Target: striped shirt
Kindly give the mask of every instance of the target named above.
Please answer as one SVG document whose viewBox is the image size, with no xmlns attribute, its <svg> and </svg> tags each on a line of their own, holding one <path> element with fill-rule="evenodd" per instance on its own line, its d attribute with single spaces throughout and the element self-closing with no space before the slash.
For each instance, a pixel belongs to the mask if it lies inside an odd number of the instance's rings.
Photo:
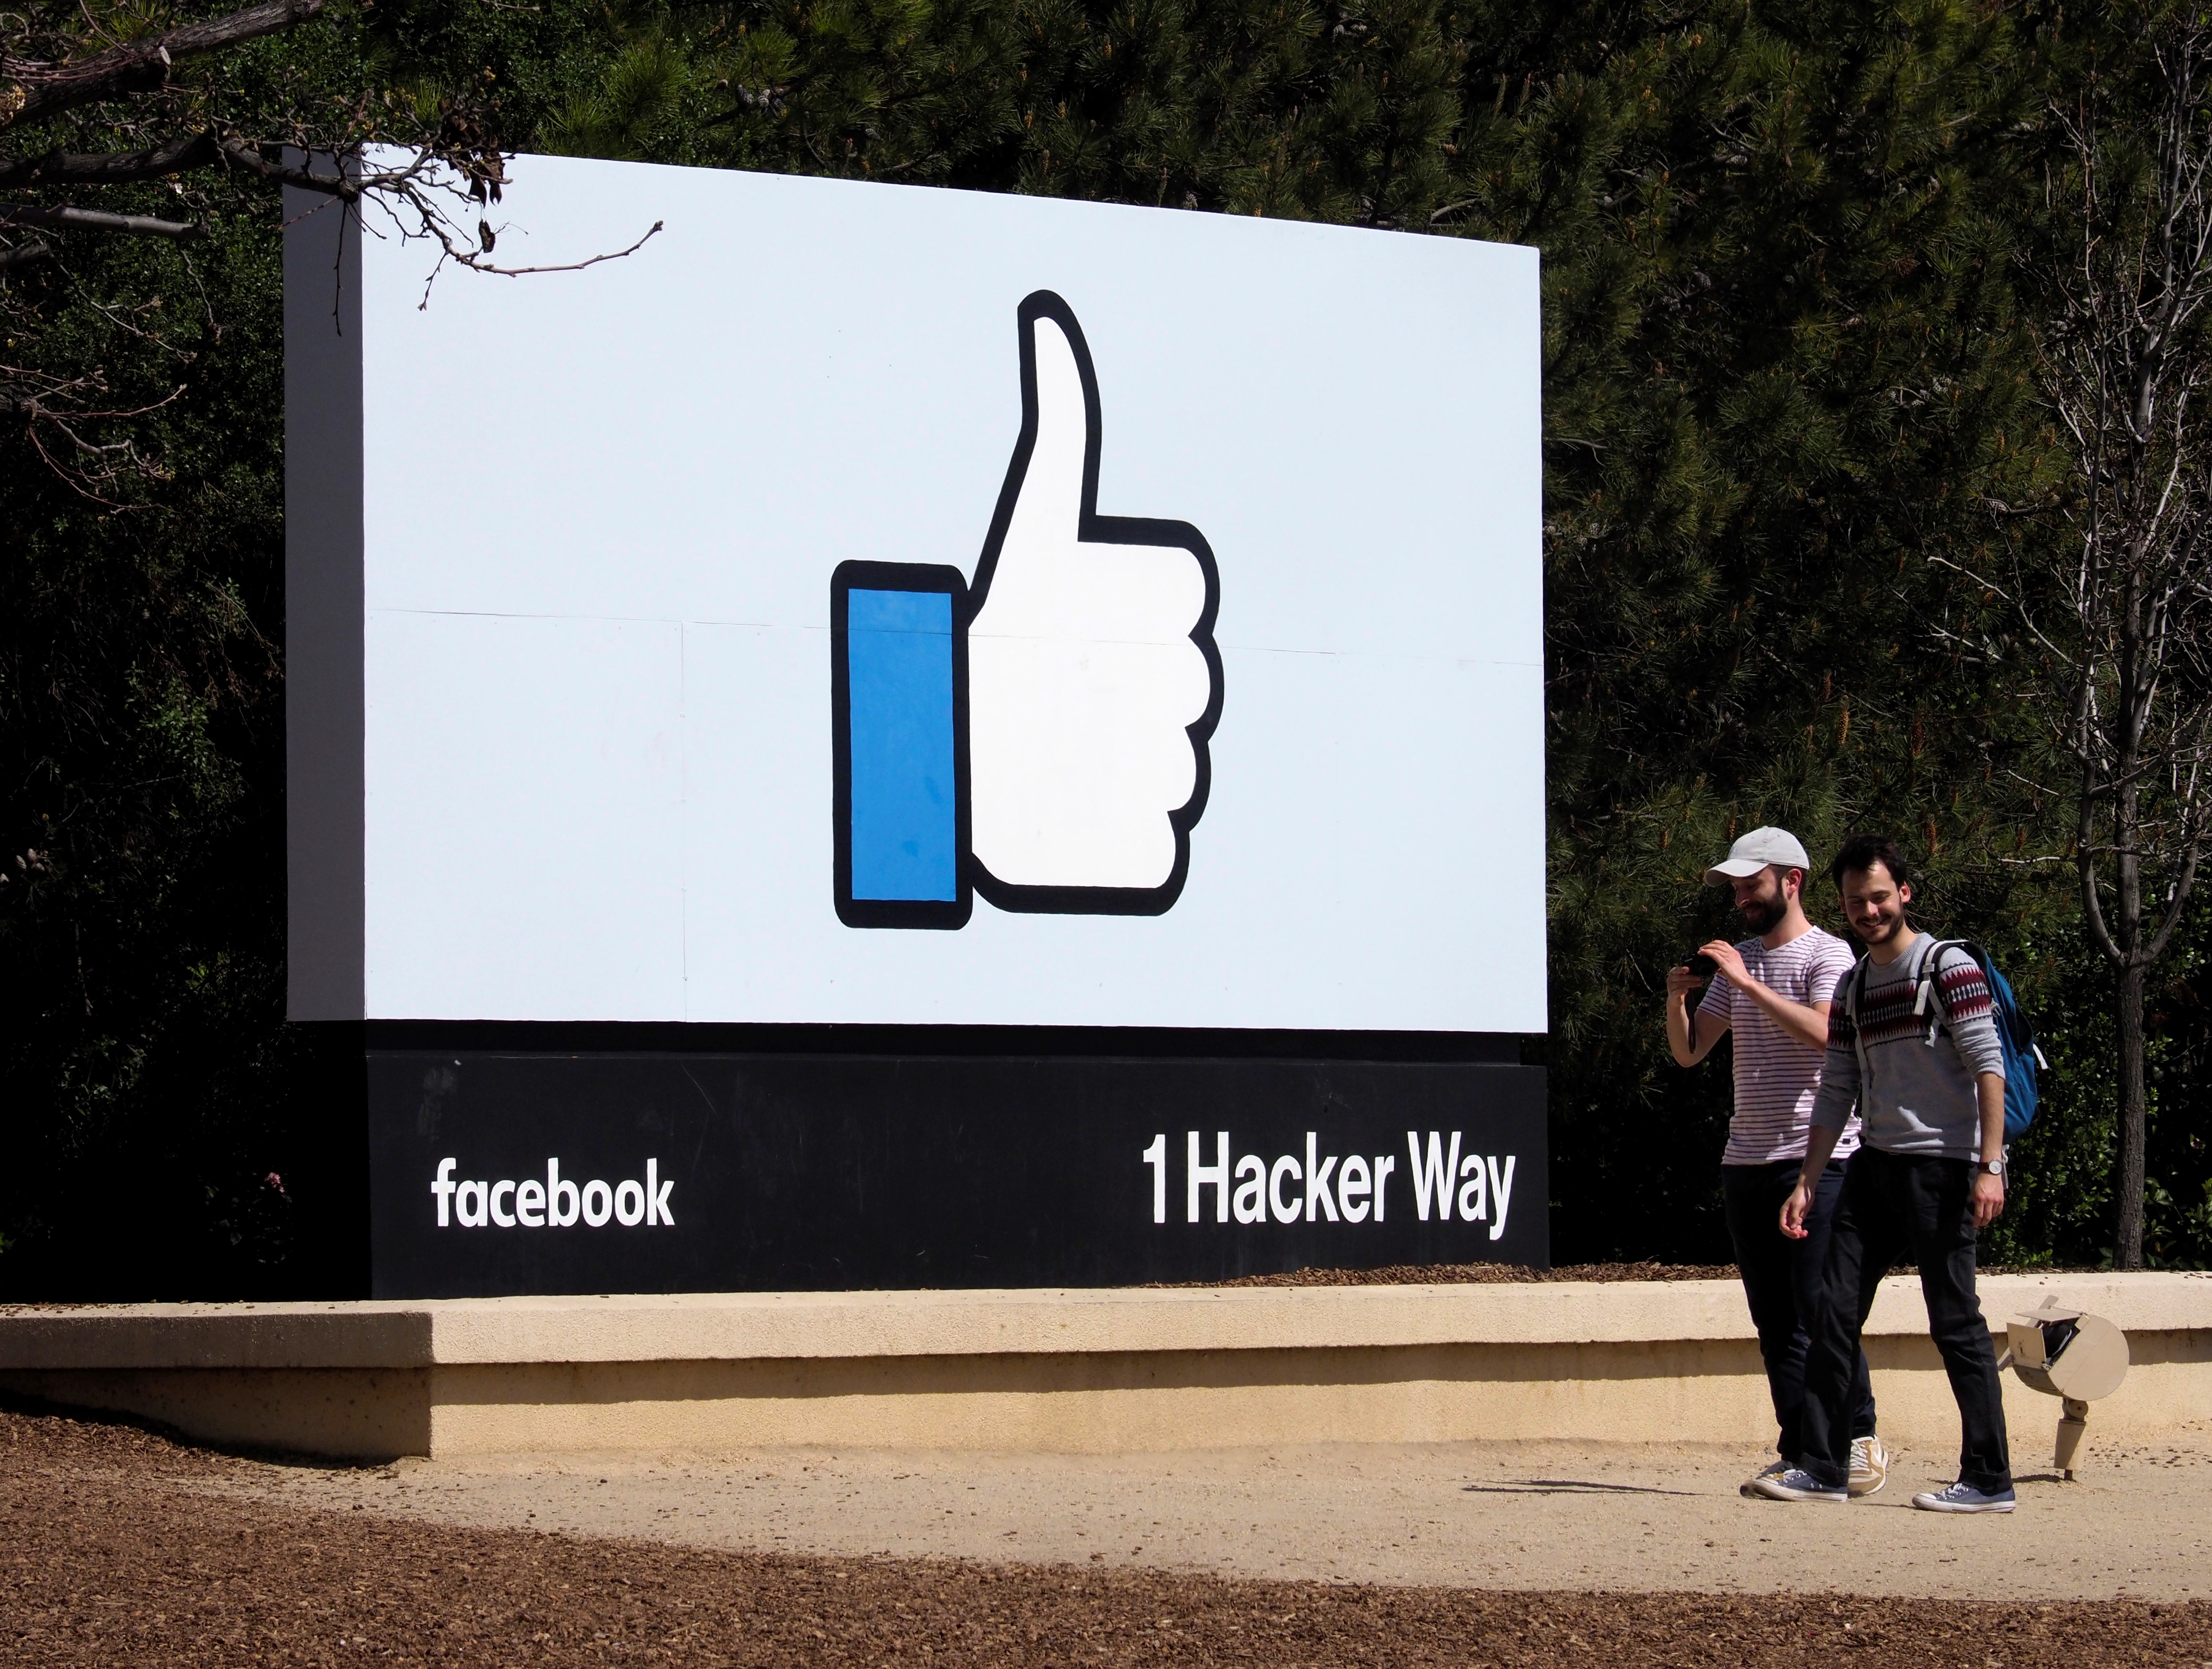
<svg viewBox="0 0 2212 1669">
<path fill-rule="evenodd" d="M 1886 967 L 1870 964 L 1858 1016 L 1847 1013 L 1841 992 L 1832 1011 L 1824 1079 L 1814 1118 L 1826 1128 L 1836 1128 L 1859 1108 L 1865 1142 L 1884 1152 L 1969 1160 L 1979 1158 L 1979 1110 L 1975 1079 L 1982 1072 L 2004 1073 L 2003 1054 L 1988 985 L 1972 956 L 1955 945 L 1945 951 L 1937 971 L 1938 1014 L 1943 1024 L 1930 1046 L 1923 1018 L 1913 1012 L 1919 969 L 1936 940 L 1923 933 L 1913 946 Z M 1858 1044 L 1863 1037 L 1867 1082 L 1862 1083 Z"/>
<path fill-rule="evenodd" d="M 1807 1150 L 1808 1125 L 1822 1074 L 1823 1054 L 1784 1032 L 1747 996 L 1717 974 L 1698 1006 L 1698 1014 L 1728 1021 L 1733 1035 L 1734 1106 L 1723 1165 L 1755 1165 L 1802 1158 Z M 1839 981 L 1853 967 L 1854 958 L 1845 942 L 1816 926 L 1779 946 L 1769 948 L 1755 937 L 1735 946 L 1752 977 L 1789 1001 L 1808 1005 L 1831 1001 Z M 1858 1146 L 1856 1120 L 1837 1144 L 1834 1157 L 1845 1158 Z"/>
</svg>

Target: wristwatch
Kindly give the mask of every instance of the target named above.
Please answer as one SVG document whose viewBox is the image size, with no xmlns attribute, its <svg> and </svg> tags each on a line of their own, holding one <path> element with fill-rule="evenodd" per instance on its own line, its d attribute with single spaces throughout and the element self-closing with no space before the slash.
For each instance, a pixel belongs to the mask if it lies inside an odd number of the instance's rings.
<svg viewBox="0 0 2212 1669">
<path fill-rule="evenodd" d="M 1977 1168 L 1990 1174 L 2002 1177 L 2006 1168 L 2004 1160 L 1999 1159 L 1978 1162 Z"/>
</svg>

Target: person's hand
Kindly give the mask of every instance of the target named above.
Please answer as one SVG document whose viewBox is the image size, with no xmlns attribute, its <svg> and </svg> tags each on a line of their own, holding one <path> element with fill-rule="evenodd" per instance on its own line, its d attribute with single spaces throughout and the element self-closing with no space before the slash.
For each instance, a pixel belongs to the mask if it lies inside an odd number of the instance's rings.
<svg viewBox="0 0 2212 1669">
<path fill-rule="evenodd" d="M 1670 1006 L 1677 998 L 1686 998 L 1697 991 L 1702 982 L 1684 965 L 1678 964 L 1669 968 L 1667 972 L 1667 997 Z"/>
<path fill-rule="evenodd" d="M 2002 1177 L 1978 1168 L 1969 1193 L 1975 1226 L 1978 1230 L 1985 1228 L 2001 1214 L 2005 1202 L 2005 1189 Z"/>
<path fill-rule="evenodd" d="M 1711 957 L 1717 965 L 1718 974 L 1740 989 L 1747 988 L 1754 982 L 1739 952 L 1731 942 L 1716 939 L 1699 947 L 1701 953 Z"/>
<path fill-rule="evenodd" d="M 1811 1191 L 1801 1178 L 1781 1211 L 1779 1223 L 1782 1234 L 1794 1240 L 1803 1240 L 1809 1234 L 1804 1224 L 1811 1205 Z"/>
</svg>

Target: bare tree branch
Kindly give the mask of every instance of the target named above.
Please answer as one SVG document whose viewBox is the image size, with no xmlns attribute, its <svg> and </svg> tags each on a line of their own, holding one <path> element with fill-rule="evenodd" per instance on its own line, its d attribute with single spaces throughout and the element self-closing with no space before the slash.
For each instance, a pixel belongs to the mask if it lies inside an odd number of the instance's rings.
<svg viewBox="0 0 2212 1669">
<path fill-rule="evenodd" d="M 177 28 L 86 59 L 58 64 L 0 56 L 0 127 L 28 125 L 86 102 L 154 90 L 165 84 L 173 63 L 185 58 L 216 52 L 292 27 L 320 13 L 325 0 L 271 0 L 267 3 Z"/>
<path fill-rule="evenodd" d="M 221 141 L 218 152 L 226 161 L 268 181 L 319 192 L 348 202 L 358 201 L 364 190 L 397 185 L 408 177 L 406 173 L 377 177 L 365 184 L 340 172 L 325 174 L 286 164 L 277 158 L 262 155 L 263 149 L 234 139 Z M 264 149 L 274 152 L 281 149 L 271 144 Z"/>
<path fill-rule="evenodd" d="M 435 244 L 434 277 L 449 264 L 502 277 L 574 271 L 634 253 L 662 229 L 657 223 L 628 248 L 538 266 L 502 266 L 491 258 L 495 235 L 483 210 L 500 200 L 507 179 L 495 97 L 473 83 L 441 94 L 435 104 L 322 93 L 284 123 L 282 138 L 258 137 L 226 118 L 224 80 L 175 72 L 183 59 L 225 51 L 318 17 L 327 0 L 278 0 L 124 43 L 88 10 L 55 0 L 37 23 L 12 13 L 1 19 L 0 92 L 0 131 L 22 147 L 21 155 L 0 155 L 0 192 L 60 195 L 65 201 L 0 201 L 0 225 L 64 234 L 0 248 L 0 275 L 48 264 L 56 282 L 35 287 L 0 283 L 0 317 L 11 340 L 58 296 L 93 311 L 111 328 L 185 362 L 158 315 L 94 294 L 76 282 L 67 258 L 77 237 L 144 236 L 185 247 L 246 197 L 270 196 L 267 187 L 298 188 L 353 210 L 375 202 L 403 237 Z M 158 408 L 112 394 L 100 367 L 66 363 L 43 369 L 0 367 L 0 416 L 21 420 L 35 450 L 76 489 L 121 508 L 129 475 L 147 484 L 164 477 L 160 460 L 99 423 L 124 422 Z M 103 100 L 102 124 L 130 139 L 109 152 L 79 152 L 33 133 L 42 122 Z M 142 212 L 143 196 L 107 206 L 88 193 L 167 181 L 183 219 Z M 179 255 L 187 282 L 200 288 L 190 260 Z"/>
<path fill-rule="evenodd" d="M 163 145 L 133 152 L 83 155 L 53 151 L 0 165 L 0 190 L 22 190 L 47 185 L 108 185 L 155 179 L 207 166 L 221 156 L 221 146 L 213 134 L 202 133 L 177 139 Z"/>
<path fill-rule="evenodd" d="M 664 222 L 656 221 L 647 231 L 626 249 L 599 253 L 572 263 L 513 268 L 497 265 L 483 258 L 482 252 L 470 250 L 442 224 L 432 222 L 430 234 L 441 243 L 443 250 L 438 267 L 450 261 L 475 271 L 494 276 L 518 276 L 581 270 L 605 261 L 623 258 L 635 253 L 664 228 Z M 434 268 L 425 283 L 422 306 L 427 308 L 430 290 L 437 277 L 439 268 Z"/>
<path fill-rule="evenodd" d="M 206 234 L 204 228 L 196 223 L 172 222 L 151 216 L 112 213 L 66 206 L 58 207 L 0 203 L 0 225 L 15 225 L 195 240 Z"/>
<path fill-rule="evenodd" d="M 2145 1120 L 2143 1000 L 2146 978 L 2187 911 L 2212 827 L 2212 437 L 2198 412 L 2212 389 L 2212 20 L 2185 11 L 2147 47 L 2148 115 L 2125 122 L 2107 118 L 2111 82 L 2087 89 L 2076 106 L 2053 112 L 2070 155 L 2065 178 L 2077 239 L 2066 259 L 2041 275 L 2057 301 L 2039 335 L 2043 390 L 2073 466 L 2074 487 L 2053 505 L 2068 533 L 2026 558 L 2008 523 L 2019 582 L 1984 585 L 2012 606 L 2058 677 L 2027 685 L 2074 773 L 2074 852 L 2085 932 L 2115 976 L 2121 1133 L 2116 1262 L 2139 1267 L 2142 1249 Z"/>
</svg>

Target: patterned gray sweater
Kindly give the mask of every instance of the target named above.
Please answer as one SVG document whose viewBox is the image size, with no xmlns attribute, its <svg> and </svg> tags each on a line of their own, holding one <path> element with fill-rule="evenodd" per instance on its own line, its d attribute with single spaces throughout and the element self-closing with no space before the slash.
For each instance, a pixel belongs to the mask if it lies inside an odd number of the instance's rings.
<svg viewBox="0 0 2212 1669">
<path fill-rule="evenodd" d="M 1988 986 L 1972 956 L 1955 946 L 1945 951 L 1937 971 L 1936 1000 L 1942 1025 L 1929 1045 L 1913 1005 L 1919 969 L 1937 939 L 1923 933 L 1908 950 L 1887 967 L 1869 963 L 1863 1001 L 1856 1015 L 1847 1011 L 1856 974 L 1837 986 L 1822 1080 L 1810 1120 L 1826 1129 L 1842 1132 L 1856 1106 L 1862 1118 L 1862 1144 L 1893 1154 L 1977 1160 L 1979 1156 L 1979 1114 L 1975 1080 L 1981 1072 L 2003 1073 L 2003 1058 Z M 1863 1035 L 1867 1071 L 1863 1083 L 1857 1044 Z"/>
</svg>

